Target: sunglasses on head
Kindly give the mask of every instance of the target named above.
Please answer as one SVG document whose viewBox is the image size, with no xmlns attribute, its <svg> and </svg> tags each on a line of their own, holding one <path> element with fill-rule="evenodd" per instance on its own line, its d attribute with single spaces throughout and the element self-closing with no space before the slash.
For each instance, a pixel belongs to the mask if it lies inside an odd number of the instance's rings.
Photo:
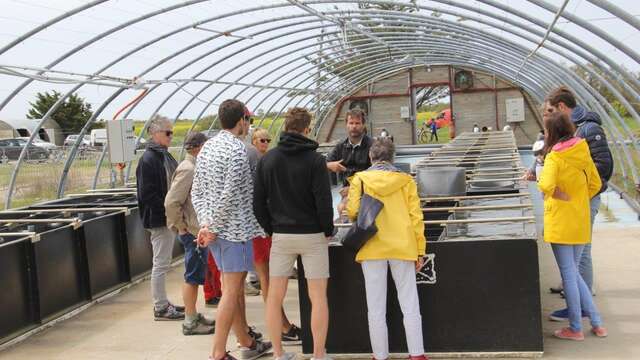
<svg viewBox="0 0 640 360">
<path fill-rule="evenodd" d="M 271 139 L 268 139 L 262 138 L 258 140 L 262 143 L 270 143 L 271 141 Z"/>
</svg>

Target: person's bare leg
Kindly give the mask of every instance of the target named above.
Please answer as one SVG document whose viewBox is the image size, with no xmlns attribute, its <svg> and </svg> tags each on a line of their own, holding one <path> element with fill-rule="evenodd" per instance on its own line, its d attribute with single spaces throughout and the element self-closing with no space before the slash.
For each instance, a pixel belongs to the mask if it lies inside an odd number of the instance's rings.
<svg viewBox="0 0 640 360">
<path fill-rule="evenodd" d="M 195 316 L 197 313 L 196 308 L 196 304 L 198 292 L 198 285 L 190 284 L 185 282 L 182 287 L 182 295 L 185 308 L 185 313 L 186 317 Z"/>
<path fill-rule="evenodd" d="M 262 297 L 265 304 L 267 303 L 267 298 L 269 282 L 269 271 L 268 262 L 254 262 L 254 267 L 259 279 Z"/>
<path fill-rule="evenodd" d="M 248 334 L 248 327 L 246 323 L 246 315 L 244 306 L 243 307 L 238 306 L 234 315 L 234 321 L 233 319 L 232 329 L 236 337 L 237 341 L 240 346 L 247 347 L 252 347 L 254 339 Z M 245 305 L 243 300 L 242 304 Z"/>
<path fill-rule="evenodd" d="M 238 312 L 240 318 L 240 322 L 245 330 L 243 331 L 248 332 L 249 328 L 249 327 L 246 316 L 246 312 L 245 291 L 244 293 L 245 287 L 245 283 L 243 282 L 238 298 L 239 311 Z M 243 280 L 244 281 L 246 281 L 246 273 Z"/>
<path fill-rule="evenodd" d="M 325 357 L 325 347 L 328 328 L 328 313 L 327 290 L 327 279 L 307 279 L 309 297 L 311 301 L 311 329 L 314 347 L 313 352 L 313 359 L 321 359 Z"/>
<path fill-rule="evenodd" d="M 235 326 L 238 308 L 238 297 L 242 290 L 244 283 L 244 278 L 247 272 L 234 272 L 232 273 L 222 273 L 224 285 L 221 300 L 218 307 L 216 319 L 216 330 L 214 334 L 213 341 L 212 357 L 215 359 L 220 359 L 226 355 L 226 344 L 228 336 L 233 324 L 234 326 L 234 332 L 241 345 L 246 345 L 247 341 L 248 335 L 242 336 L 241 332 L 237 332 Z"/>
<path fill-rule="evenodd" d="M 265 304 L 267 303 L 267 299 L 269 283 L 269 269 L 268 262 L 261 262 L 259 263 L 255 263 L 254 266 L 260 282 L 263 299 Z M 285 333 L 289 331 L 291 327 L 291 324 L 284 311 L 284 309 L 282 306 L 282 332 Z"/>
<path fill-rule="evenodd" d="M 282 356 L 283 352 L 281 339 L 282 331 L 282 306 L 285 294 L 286 294 L 288 283 L 288 277 L 270 277 L 266 308 L 266 320 L 268 332 L 273 346 L 274 354 L 274 358 Z"/>
</svg>

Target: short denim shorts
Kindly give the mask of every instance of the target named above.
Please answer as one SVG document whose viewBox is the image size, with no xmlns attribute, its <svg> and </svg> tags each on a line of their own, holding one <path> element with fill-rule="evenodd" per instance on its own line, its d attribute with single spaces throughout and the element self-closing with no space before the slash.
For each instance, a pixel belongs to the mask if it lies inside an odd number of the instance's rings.
<svg viewBox="0 0 640 360">
<path fill-rule="evenodd" d="M 179 239 L 185 250 L 185 256 L 184 260 L 185 268 L 184 279 L 186 283 L 194 285 L 203 285 L 205 280 L 205 273 L 207 265 L 207 248 L 199 248 L 195 242 L 195 236 L 189 233 L 183 235 L 179 235 Z"/>
<path fill-rule="evenodd" d="M 252 240 L 241 242 L 237 242 L 226 240 L 222 238 L 217 238 L 215 241 L 209 244 L 209 249 L 213 255 L 218 268 L 222 273 L 243 272 L 254 271 L 253 246 Z"/>
</svg>

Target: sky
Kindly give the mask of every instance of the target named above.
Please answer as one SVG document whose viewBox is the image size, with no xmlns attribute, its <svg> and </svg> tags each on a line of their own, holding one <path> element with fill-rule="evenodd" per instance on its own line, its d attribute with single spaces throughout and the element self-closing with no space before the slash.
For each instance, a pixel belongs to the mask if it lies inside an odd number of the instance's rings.
<svg viewBox="0 0 640 360">
<path fill-rule="evenodd" d="M 313 83 L 314 73 L 302 55 L 314 46 L 316 39 L 310 38 L 290 47 L 289 41 L 320 32 L 303 22 L 288 26 L 284 21 L 242 29 L 243 24 L 278 18 L 290 14 L 303 14 L 302 10 L 295 8 L 255 11 L 249 15 L 224 17 L 202 26 L 208 30 L 229 31 L 244 37 L 207 40 L 214 34 L 207 30 L 191 28 L 145 49 L 107 69 L 102 74 L 130 79 L 158 61 L 164 62 L 143 77 L 148 80 L 160 80 L 175 72 L 174 78 L 189 78 L 206 69 L 198 78 L 209 80 L 255 82 L 264 85 L 284 85 L 295 88 L 309 86 Z M 168 0 L 111 0 L 53 26 L 0 55 L 0 66 L 44 67 L 79 44 L 127 20 L 158 9 L 182 3 Z M 177 27 L 246 8 L 283 2 L 283 0 L 212 0 L 185 7 L 144 21 L 101 40 L 56 65 L 54 69 L 83 74 L 93 73 L 127 51 Z M 156 111 L 170 117 L 191 118 L 215 112 L 217 103 L 226 97 L 237 97 L 255 107 L 266 110 L 294 105 L 285 95 L 286 91 L 254 88 L 242 91 L 243 87 L 220 84 L 192 83 L 181 89 L 175 84 L 165 84 L 150 93 L 131 114 L 131 118 L 144 119 Z M 77 0 L 0 0 L 0 48 L 32 28 L 87 2 Z M 570 0 L 565 11 L 578 16 L 640 53 L 640 31 L 584 0 Z M 640 64 L 602 39 L 562 17 L 556 27 L 595 47 L 631 71 L 640 71 Z M 33 82 L 0 111 L 0 118 L 24 118 L 37 92 L 50 90 L 67 91 L 73 86 Z M 548 23 L 554 15 L 526 0 L 493 0 L 516 9 Z M 110 86 L 86 85 L 77 92 L 96 108 L 116 90 Z M 140 90 L 127 90 L 102 112 L 101 118 L 111 118 L 119 109 L 138 94 Z M 5 99 L 25 79 L 13 76 L 0 75 L 0 100 Z M 477 27 L 531 48 L 535 45 L 525 42 L 502 30 L 493 29 L 466 19 L 459 19 L 461 24 Z M 640 19 L 640 0 L 610 0 L 615 4 Z M 464 4 L 504 15 L 502 11 L 476 0 L 464 0 Z M 443 10 L 452 9 L 441 1 L 423 0 L 419 4 Z M 540 53 L 567 64 L 566 60 L 543 48 Z M 259 33 L 275 23 L 283 26 L 270 33 Z M 281 47 L 270 58 L 261 54 L 273 47 Z M 183 49 L 196 41 L 203 42 L 197 48 Z M 192 65 L 181 69 L 190 59 L 201 58 Z M 560 6 L 563 0 L 545 0 L 555 6 Z M 270 40 L 270 34 L 287 34 L 281 38 Z M 317 9 L 329 11 L 334 7 L 319 5 Z M 341 9 L 353 9 L 355 5 L 341 4 Z M 455 10 L 470 16 L 478 15 L 465 10 Z M 185 107 L 195 94 L 202 90 L 201 94 Z M 229 56 L 236 50 L 242 50 L 241 55 Z M 431 11 L 421 10 L 420 14 L 429 15 Z M 448 15 L 441 18 L 457 19 Z M 503 23 L 508 29 L 514 26 Z"/>
</svg>

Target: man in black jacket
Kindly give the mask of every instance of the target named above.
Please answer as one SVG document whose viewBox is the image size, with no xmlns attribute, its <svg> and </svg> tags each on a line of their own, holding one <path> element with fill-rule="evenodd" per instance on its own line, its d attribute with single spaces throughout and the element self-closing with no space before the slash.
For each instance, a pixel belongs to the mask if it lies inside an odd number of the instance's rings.
<svg viewBox="0 0 640 360">
<path fill-rule="evenodd" d="M 607 187 L 607 181 L 611 178 L 613 171 L 613 158 L 609 148 L 605 133 L 602 127 L 602 122 L 598 114 L 588 111 L 577 103 L 574 95 L 567 87 L 561 86 L 550 93 L 546 100 L 548 104 L 544 111 L 553 112 L 562 112 L 569 116 L 576 126 L 576 131 L 575 135 L 586 140 L 589 147 L 590 153 L 602 181 L 602 187 L 599 193 L 591 199 L 590 203 L 591 211 L 591 225 L 592 227 L 601 202 L 600 195 Z M 585 245 L 580 260 L 579 271 L 587 286 L 593 291 L 593 270 L 591 254 L 591 243 Z M 568 311 L 562 310 L 554 311 L 551 315 L 551 320 L 563 320 L 568 317 Z"/>
<path fill-rule="evenodd" d="M 154 320 L 184 320 L 184 307 L 173 305 L 168 301 L 165 286 L 165 278 L 170 266 L 175 235 L 167 226 L 164 203 L 177 162 L 168 151 L 173 134 L 171 121 L 164 117 L 157 117 L 151 121 L 147 130 L 151 138 L 144 153 L 141 158 L 136 169 L 138 205 L 144 228 L 150 232 L 151 241 L 153 252 L 153 262 L 151 276 L 151 289 L 154 305 Z"/>
<path fill-rule="evenodd" d="M 343 184 L 348 186 L 347 179 L 357 172 L 365 170 L 371 166 L 371 162 L 369 156 L 369 151 L 372 141 L 370 137 L 365 133 L 365 116 L 363 112 L 358 109 L 348 111 L 345 122 L 348 137 L 336 145 L 332 151 L 328 154 L 326 159 L 327 163 L 326 165 L 329 170 L 335 173 L 343 173 Z"/>
<path fill-rule="evenodd" d="M 276 147 L 264 155 L 260 160 L 256 170 L 254 184 L 254 214 L 267 234 L 273 234 L 269 265 L 270 273 L 270 281 L 267 302 L 267 324 L 274 351 L 274 358 L 292 359 L 293 354 L 284 354 L 281 343 L 282 323 L 282 305 L 287 288 L 288 278 L 298 255 L 302 256 L 312 307 L 311 321 L 314 346 L 313 359 L 325 359 L 325 343 L 328 326 L 327 280 L 329 275 L 328 243 L 333 233 L 333 214 L 330 184 L 325 159 L 315 151 L 319 144 L 307 137 L 310 131 L 311 115 L 303 108 L 293 108 L 285 115 L 285 128 Z"/>
</svg>

